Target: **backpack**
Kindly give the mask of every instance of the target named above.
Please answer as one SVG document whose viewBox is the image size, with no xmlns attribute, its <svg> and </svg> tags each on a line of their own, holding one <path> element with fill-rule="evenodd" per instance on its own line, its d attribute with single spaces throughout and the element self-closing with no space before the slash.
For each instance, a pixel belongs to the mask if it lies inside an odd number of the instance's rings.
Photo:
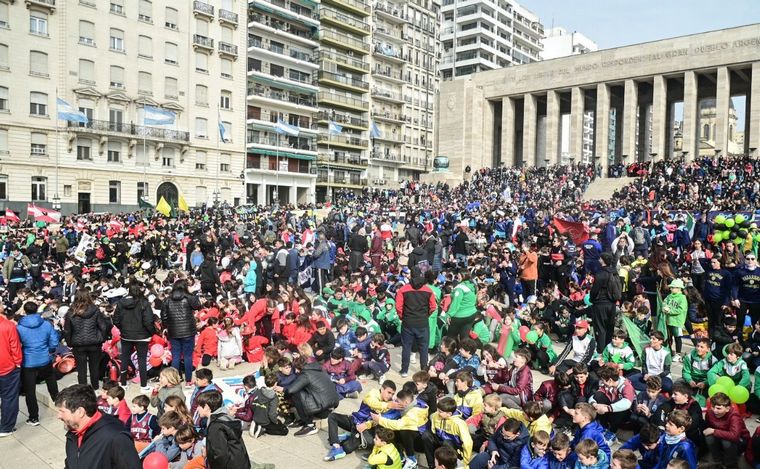
<svg viewBox="0 0 760 469">
<path fill-rule="evenodd" d="M 631 233 L 632 238 L 635 245 L 641 245 L 645 244 L 646 241 L 644 229 L 640 227 L 635 227 Z"/>
<path fill-rule="evenodd" d="M 610 278 L 608 281 L 607 288 L 608 296 L 612 302 L 617 302 L 621 301 L 622 297 L 622 292 L 621 279 L 618 275 L 614 274 L 610 274 Z"/>
</svg>

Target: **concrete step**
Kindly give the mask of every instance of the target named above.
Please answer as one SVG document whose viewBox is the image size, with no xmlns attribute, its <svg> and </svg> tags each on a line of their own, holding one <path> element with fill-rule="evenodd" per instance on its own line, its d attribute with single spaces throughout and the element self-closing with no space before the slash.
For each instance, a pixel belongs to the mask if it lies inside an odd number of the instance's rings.
<svg viewBox="0 0 760 469">
<path fill-rule="evenodd" d="M 630 177 L 624 177 L 620 178 L 599 178 L 591 183 L 585 192 L 583 198 L 588 201 L 595 200 L 609 200 L 615 191 L 620 189 L 630 184 L 636 180 L 636 178 Z"/>
</svg>

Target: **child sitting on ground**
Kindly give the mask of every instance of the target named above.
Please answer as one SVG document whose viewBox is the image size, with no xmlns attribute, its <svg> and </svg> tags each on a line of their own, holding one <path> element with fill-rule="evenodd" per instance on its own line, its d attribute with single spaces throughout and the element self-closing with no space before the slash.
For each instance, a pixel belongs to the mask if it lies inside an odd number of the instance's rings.
<svg viewBox="0 0 760 469">
<path fill-rule="evenodd" d="M 592 361 L 590 368 L 592 372 L 596 372 L 601 368 L 606 365 L 612 366 L 622 371 L 623 376 L 629 376 L 639 371 L 634 369 L 635 361 L 635 357 L 632 349 L 626 342 L 628 339 L 628 334 L 622 330 L 615 330 L 610 343 L 604 348 L 601 356 L 597 359 Z"/>
<path fill-rule="evenodd" d="M 362 369 L 371 373 L 374 379 L 377 379 L 381 384 L 385 379 L 385 374 L 390 368 L 390 354 L 385 345 L 385 337 L 383 333 L 378 333 L 372 336 L 370 345 L 369 356 L 362 364 Z"/>
<path fill-rule="evenodd" d="M 170 462 L 169 469 L 206 469 L 205 452 L 205 446 L 199 435 L 194 431 L 192 427 L 184 426 L 177 430 L 175 437 L 176 442 L 179 449 L 179 459 L 175 462 Z"/>
<path fill-rule="evenodd" d="M 119 387 L 119 383 L 117 381 L 109 380 L 104 380 L 101 389 L 99 390 L 98 401 L 97 399 L 98 410 L 105 414 L 111 415 L 115 415 L 116 409 L 108 403 L 108 391 L 115 387 Z"/>
<path fill-rule="evenodd" d="M 528 350 L 533 354 L 535 358 L 533 364 L 533 368 L 547 375 L 548 373 L 549 366 L 557 360 L 557 356 L 553 349 L 551 339 L 546 332 L 546 325 L 542 322 L 538 321 L 533 327 L 533 332 L 537 332 L 538 338 L 533 344 L 530 340 L 526 340 Z"/>
<path fill-rule="evenodd" d="M 472 373 L 468 371 L 461 371 L 456 375 L 455 382 L 455 392 L 453 397 L 457 404 L 457 414 L 469 424 L 472 417 L 476 417 L 482 413 L 483 409 L 483 398 L 480 388 L 474 387 Z"/>
<path fill-rule="evenodd" d="M 412 374 L 412 379 L 416 387 L 416 391 L 417 397 L 428 405 L 430 415 L 431 414 L 436 412 L 438 395 L 438 389 L 435 384 L 431 381 L 431 377 L 427 371 L 422 370 Z"/>
<path fill-rule="evenodd" d="M 660 438 L 662 434 L 661 430 L 654 424 L 646 423 L 640 430 L 640 431 L 622 445 L 621 449 L 633 450 L 638 451 L 641 456 L 639 464 L 641 469 L 654 469 L 658 464 L 658 447 Z"/>
<path fill-rule="evenodd" d="M 205 434 L 205 429 L 207 426 L 207 421 L 201 417 L 197 410 L 198 403 L 197 401 L 199 396 L 205 393 L 213 391 L 218 391 L 219 389 L 216 385 L 212 383 L 213 377 L 213 373 L 211 369 L 205 368 L 200 368 L 195 371 L 195 387 L 189 399 L 190 405 L 190 413 L 193 419 L 193 425 L 203 437 Z"/>
<path fill-rule="evenodd" d="M 120 385 L 109 389 L 107 393 L 107 401 L 110 406 L 115 409 L 114 414 L 116 416 L 128 427 L 129 427 L 128 423 L 131 417 L 131 413 L 128 405 L 125 399 L 125 391 Z"/>
<path fill-rule="evenodd" d="M 661 331 L 656 330 L 651 333 L 650 338 L 650 345 L 645 348 L 642 360 L 642 372 L 634 374 L 629 377 L 634 388 L 638 391 L 646 391 L 646 379 L 650 376 L 659 376 L 662 381 L 662 386 L 663 392 L 669 393 L 673 386 L 670 369 L 672 360 L 670 350 L 664 346 L 665 337 Z"/>
<path fill-rule="evenodd" d="M 502 406 L 501 398 L 496 394 L 490 394 L 485 397 L 483 401 L 483 412 L 477 416 L 473 417 L 469 423 L 473 441 L 473 449 L 478 452 L 483 452 L 489 440 L 495 432 L 506 420 L 505 410 Z"/>
<path fill-rule="evenodd" d="M 393 444 L 395 435 L 393 430 L 387 429 L 383 427 L 379 427 L 375 429 L 374 444 L 372 451 L 366 461 L 375 467 L 392 468 L 402 468 L 402 459 L 397 447 Z"/>
<path fill-rule="evenodd" d="M 549 446 L 550 451 L 547 456 L 548 467 L 552 469 L 567 469 L 572 467 L 572 461 L 569 461 L 569 457 L 571 456 L 570 439 L 566 433 L 562 432 L 557 432 L 551 440 Z"/>
<path fill-rule="evenodd" d="M 665 461 L 669 461 L 675 458 L 683 459 L 687 461 L 691 469 L 697 469 L 697 453 L 693 444 L 686 436 L 685 431 L 691 424 L 691 418 L 686 411 L 677 409 L 671 412 L 666 419 L 665 428 L 665 432 L 660 439 L 658 446 L 658 460 L 660 464 Z"/>
<path fill-rule="evenodd" d="M 509 369 L 508 379 L 506 384 L 498 386 L 494 391 L 500 394 L 505 407 L 513 409 L 520 409 L 523 404 L 532 398 L 532 374 L 528 364 L 530 360 L 530 352 L 524 349 L 518 349 L 514 354 L 513 364 Z"/>
<path fill-rule="evenodd" d="M 150 404 L 157 409 L 157 417 L 160 418 L 165 411 L 165 401 L 169 396 L 174 395 L 184 398 L 183 386 L 181 381 L 182 379 L 178 371 L 172 367 L 167 367 L 162 369 L 159 375 L 159 386 L 153 390 L 150 399 Z"/>
<path fill-rule="evenodd" d="M 196 341 L 193 353 L 193 367 L 205 366 L 210 366 L 212 360 L 218 357 L 218 348 L 217 325 L 219 321 L 217 317 L 209 317 L 204 328 L 200 332 Z"/>
<path fill-rule="evenodd" d="M 733 380 L 735 384 L 750 389 L 751 383 L 750 374 L 746 362 L 741 358 L 743 350 L 742 346 L 738 341 L 725 347 L 725 358 L 719 361 L 708 371 L 707 376 L 708 387 L 713 385 L 720 376 L 728 376 Z"/>
<path fill-rule="evenodd" d="M 738 467 L 739 456 L 744 452 L 750 440 L 750 434 L 743 419 L 738 410 L 732 407 L 730 398 L 725 394 L 720 392 L 713 395 L 710 399 L 711 407 L 706 411 L 705 416 L 707 427 L 703 432 L 710 456 L 715 463 L 724 465 L 724 467 Z"/>
<path fill-rule="evenodd" d="M 552 421 L 548 416 L 543 413 L 541 404 L 535 401 L 529 401 L 524 404 L 522 410 L 518 409 L 505 409 L 504 413 L 507 418 L 514 418 L 522 422 L 528 430 L 529 435 L 533 436 L 540 431 L 546 432 L 550 435 L 553 430 L 552 425 Z"/>
<path fill-rule="evenodd" d="M 187 422 L 185 422 L 178 412 L 170 411 L 166 411 L 158 420 L 158 424 L 160 428 L 161 437 L 155 440 L 155 451 L 164 454 L 167 458 L 167 460 L 172 461 L 179 455 L 180 449 L 176 442 L 176 434 L 178 429 L 182 427 L 188 427 Z"/>
<path fill-rule="evenodd" d="M 270 375 L 265 378 L 265 387 L 257 388 L 255 376 L 249 375 L 243 378 L 243 385 L 247 395 L 245 402 L 242 406 L 235 406 L 230 409 L 230 415 L 249 424 L 249 433 L 253 438 L 257 438 L 264 432 L 269 434 L 283 436 L 288 434 L 288 428 L 278 419 L 278 398 L 272 387 L 276 385 L 276 377 Z"/>
<path fill-rule="evenodd" d="M 593 439 L 583 439 L 575 446 L 575 452 L 577 457 L 577 461 L 575 465 L 575 469 L 604 469 L 609 467 L 609 461 L 605 452 L 600 449 L 598 444 Z"/>
<path fill-rule="evenodd" d="M 637 458 L 633 451 L 626 449 L 620 449 L 613 453 L 610 469 L 636 469 L 640 466 L 636 466 L 638 465 Z"/>
<path fill-rule="evenodd" d="M 684 357 L 682 375 L 683 380 L 692 387 L 695 395 L 700 394 L 704 396 L 707 392 L 707 374 L 717 361 L 710 351 L 710 339 L 704 338 L 696 339 L 695 348 L 690 353 Z"/>
<path fill-rule="evenodd" d="M 661 394 L 662 388 L 660 376 L 650 376 L 647 380 L 647 390 L 639 392 L 632 406 L 631 425 L 634 432 L 638 432 L 645 424 L 650 423 L 657 425 L 661 425 L 659 409 L 666 403 L 666 398 Z"/>
<path fill-rule="evenodd" d="M 530 437 L 530 443 L 522 447 L 520 458 L 520 469 L 538 469 L 547 467 L 548 462 L 547 455 L 547 450 L 550 440 L 549 433 L 542 430 L 540 430 Z"/>
<path fill-rule="evenodd" d="M 242 362 L 243 348 L 242 339 L 240 334 L 240 330 L 234 323 L 232 317 L 228 317 L 223 320 L 222 328 L 217 332 L 218 342 L 218 349 L 217 356 L 220 369 L 232 369 L 237 364 Z"/>
<path fill-rule="evenodd" d="M 357 380 L 350 362 L 345 359 L 344 349 L 337 348 L 331 352 L 330 360 L 323 365 L 324 371 L 329 375 L 331 380 L 335 383 L 338 394 L 342 398 L 350 397 L 351 398 L 357 398 L 362 389 L 362 387 L 358 380 Z"/>
<path fill-rule="evenodd" d="M 157 418 L 148 412 L 150 401 L 148 397 L 144 395 L 138 395 L 132 399 L 130 409 L 132 414 L 129 422 L 130 432 L 135 443 L 135 447 L 138 453 L 148 446 L 153 439 L 160 433 L 160 429 Z"/>
</svg>

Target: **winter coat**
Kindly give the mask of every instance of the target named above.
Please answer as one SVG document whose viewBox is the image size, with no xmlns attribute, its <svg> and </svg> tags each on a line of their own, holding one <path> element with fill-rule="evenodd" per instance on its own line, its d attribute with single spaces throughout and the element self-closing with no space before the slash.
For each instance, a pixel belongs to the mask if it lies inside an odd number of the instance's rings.
<svg viewBox="0 0 760 469">
<path fill-rule="evenodd" d="M 682 293 L 670 293 L 663 301 L 663 312 L 667 306 L 666 318 L 667 318 L 667 326 L 675 326 L 680 328 L 684 327 L 686 319 L 688 307 L 686 296 Z"/>
<path fill-rule="evenodd" d="M 200 281 L 202 286 L 208 286 L 219 285 L 220 283 L 219 273 L 216 266 L 215 262 L 210 259 L 206 259 L 200 266 L 198 273 Z"/>
<path fill-rule="evenodd" d="M 110 327 L 110 323 L 96 305 L 90 305 L 86 311 L 80 315 L 74 314 L 74 311 L 70 309 L 65 318 L 64 323 L 64 337 L 69 347 L 77 347 L 97 345 L 99 346 L 107 339 Z"/>
<path fill-rule="evenodd" d="M 150 398 L 150 404 L 157 409 L 156 417 L 160 418 L 164 413 L 164 403 L 169 396 L 175 395 L 185 400 L 186 398 L 181 383 L 171 387 L 162 387 L 159 389 L 157 394 L 152 394 Z"/>
<path fill-rule="evenodd" d="M 13 371 L 22 364 L 22 350 L 17 327 L 13 322 L 1 315 L 0 316 L 0 375 L 4 376 Z"/>
<path fill-rule="evenodd" d="M 690 469 L 695 469 L 698 467 L 697 462 L 697 450 L 691 440 L 685 437 L 677 443 L 671 445 L 667 444 L 665 439 L 666 435 L 664 433 L 660 438 L 657 449 L 658 453 L 658 464 L 654 469 L 666 469 L 669 461 L 675 458 L 684 459 L 688 464 Z"/>
<path fill-rule="evenodd" d="M 131 296 L 127 296 L 118 302 L 113 318 L 114 325 L 120 330 L 122 339 L 127 340 L 140 340 L 149 339 L 156 332 L 153 311 L 151 306 L 147 299 L 143 298 L 139 300 Z"/>
<path fill-rule="evenodd" d="M 396 294 L 395 298 L 396 304 L 396 310 L 404 326 L 409 327 L 425 328 L 429 326 L 429 317 L 437 307 L 435 296 L 432 290 L 424 283 L 424 279 L 420 277 L 414 277 L 409 284 L 404 285 Z"/>
<path fill-rule="evenodd" d="M 207 455 L 206 462 L 207 469 L 250 469 L 251 464 L 245 444 L 242 438 L 242 422 L 234 419 L 228 415 L 225 407 L 221 407 L 212 413 L 209 420 L 206 442 Z"/>
<path fill-rule="evenodd" d="M 247 293 L 255 293 L 257 286 L 257 276 L 256 271 L 257 263 L 254 259 L 249 263 L 249 268 L 244 279 L 244 291 Z"/>
<path fill-rule="evenodd" d="M 336 408 L 340 399 L 335 386 L 327 373 L 323 371 L 319 363 L 308 363 L 290 387 L 287 388 L 287 393 L 293 395 L 298 394 L 303 403 L 304 409 L 308 415 L 313 415 L 323 411 Z"/>
<path fill-rule="evenodd" d="M 96 413 L 97 420 L 85 430 L 80 446 L 78 442 L 79 436 L 73 431 L 67 431 L 65 448 L 66 452 L 65 467 L 69 469 L 140 469 L 142 466 L 129 431 L 122 422 L 114 416 Z"/>
<path fill-rule="evenodd" d="M 232 328 L 229 332 L 222 330 L 217 334 L 218 340 L 218 346 L 217 357 L 226 359 L 242 357 L 242 341 L 239 329 L 237 328 Z"/>
<path fill-rule="evenodd" d="M 722 417 L 718 418 L 714 413 L 714 409 L 708 409 L 705 415 L 707 427 L 715 430 L 713 436 L 718 439 L 737 443 L 742 439 L 748 443 L 750 439 L 750 434 L 742 417 L 734 407 L 730 407 L 728 413 Z"/>
<path fill-rule="evenodd" d="M 581 441 L 585 439 L 590 439 L 594 441 L 598 444 L 600 450 L 604 452 L 609 461 L 611 457 L 611 451 L 606 441 L 603 436 L 605 430 L 597 421 L 592 421 L 582 428 L 577 430 L 570 446 L 574 450 L 575 446 Z"/>
<path fill-rule="evenodd" d="M 575 465 L 575 469 L 609 469 L 610 465 L 608 457 L 606 453 L 600 449 L 599 449 L 597 453 L 597 461 L 595 464 L 587 466 L 582 464 L 579 460 L 576 460 Z"/>
<path fill-rule="evenodd" d="M 520 469 L 548 469 L 548 464 L 547 455 L 539 457 L 534 454 L 532 450 L 530 443 L 524 445 L 521 451 L 520 464 Z"/>
<path fill-rule="evenodd" d="M 533 395 L 532 382 L 532 374 L 530 369 L 527 365 L 517 369 L 513 366 L 509 371 L 509 377 L 506 383 L 499 385 L 494 390 L 495 392 L 501 394 L 503 393 L 520 396 L 521 405 L 523 404 L 531 399 Z"/>
<path fill-rule="evenodd" d="M 256 388 L 248 392 L 244 405 L 236 411 L 235 418 L 247 422 L 253 421 L 258 424 L 265 426 L 278 423 L 278 410 L 279 400 L 277 394 L 272 390 L 268 388 Z"/>
<path fill-rule="evenodd" d="M 516 438 L 512 440 L 507 440 L 503 435 L 501 427 L 495 431 L 488 443 L 487 448 L 488 454 L 496 451 L 500 454 L 497 461 L 497 465 L 501 464 L 507 467 L 520 467 L 521 452 L 523 447 L 529 442 L 529 436 L 527 428 L 521 423 L 519 432 Z"/>
<path fill-rule="evenodd" d="M 193 311 L 200 309 L 201 305 L 197 297 L 179 290 L 175 290 L 165 302 L 161 312 L 162 327 L 168 331 L 168 338 L 173 339 L 184 338 L 194 336 L 197 331 Z"/>
<path fill-rule="evenodd" d="M 22 347 L 23 359 L 22 366 L 26 368 L 31 368 L 44 366 L 48 364 L 52 361 L 51 356 L 54 353 L 60 339 L 59 335 L 50 322 L 46 321 L 38 314 L 33 314 L 22 317 L 17 326 L 17 328 Z"/>
<path fill-rule="evenodd" d="M 196 368 L 200 362 L 201 363 L 203 355 L 208 355 L 214 358 L 218 357 L 218 338 L 216 328 L 208 326 L 201 331 L 197 336 L 193 354 L 193 364 Z"/>
</svg>

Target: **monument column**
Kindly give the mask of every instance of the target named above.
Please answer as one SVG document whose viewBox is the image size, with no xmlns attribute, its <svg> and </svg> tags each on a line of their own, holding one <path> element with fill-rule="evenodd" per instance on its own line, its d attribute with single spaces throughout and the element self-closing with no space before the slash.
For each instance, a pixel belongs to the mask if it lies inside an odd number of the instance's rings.
<svg viewBox="0 0 760 469">
<path fill-rule="evenodd" d="M 752 65 L 752 72 L 750 97 L 749 124 L 749 142 L 748 149 L 755 157 L 760 151 L 760 62 L 754 62 Z M 745 134 L 745 139 L 748 137 Z"/>
<path fill-rule="evenodd" d="M 512 166 L 516 164 L 515 157 L 515 105 L 513 100 L 507 96 L 502 99 L 501 151 L 500 160 L 505 166 Z"/>
<path fill-rule="evenodd" d="M 715 147 L 716 153 L 724 156 L 728 156 L 728 143 L 730 138 L 729 131 L 729 115 L 730 93 L 730 73 L 727 67 L 720 67 L 717 71 L 716 96 L 716 118 Z M 697 129 L 698 134 L 700 129 Z"/>
<path fill-rule="evenodd" d="M 536 97 L 531 94 L 526 94 L 524 98 L 523 138 L 523 166 L 528 167 L 536 167 L 536 136 L 537 108 Z"/>
<path fill-rule="evenodd" d="M 595 158 L 594 163 L 596 170 L 596 165 L 602 165 L 601 177 L 607 177 L 608 160 L 609 152 L 609 137 L 610 115 L 610 97 L 609 88 L 606 83 L 601 83 L 597 85 L 597 92 L 595 118 L 595 150 L 594 154 Z"/>
<path fill-rule="evenodd" d="M 584 112 L 585 111 L 584 102 L 584 91 L 579 87 L 574 87 L 571 91 L 571 113 L 570 120 L 569 153 L 571 158 L 578 162 L 582 161 L 583 155 Z"/>
<path fill-rule="evenodd" d="M 667 118 L 667 84 L 665 78 L 661 75 L 656 75 L 653 82 L 652 123 L 652 143 L 651 147 L 652 159 L 654 161 L 665 159 L 666 140 L 669 133 Z"/>
<path fill-rule="evenodd" d="M 622 153 L 620 161 L 624 163 L 629 163 L 636 160 L 637 139 L 637 135 L 636 131 L 638 118 L 638 89 L 635 81 L 628 78 L 625 82 L 625 90 L 623 112 L 623 140 Z M 622 158 L 623 155 L 627 155 L 627 159 Z"/>
<path fill-rule="evenodd" d="M 697 80 L 695 71 L 686 71 L 684 77 L 684 90 L 683 113 L 682 131 L 683 139 L 683 151 L 685 154 L 685 161 L 689 162 L 694 160 L 697 156 L 698 148 L 697 129 L 696 129 L 698 117 Z"/>
<path fill-rule="evenodd" d="M 558 164 L 561 160 L 560 156 L 561 144 L 561 127 L 560 104 L 559 93 L 553 89 L 547 92 L 547 115 L 546 138 L 546 157 L 548 160 L 548 165 Z"/>
</svg>

